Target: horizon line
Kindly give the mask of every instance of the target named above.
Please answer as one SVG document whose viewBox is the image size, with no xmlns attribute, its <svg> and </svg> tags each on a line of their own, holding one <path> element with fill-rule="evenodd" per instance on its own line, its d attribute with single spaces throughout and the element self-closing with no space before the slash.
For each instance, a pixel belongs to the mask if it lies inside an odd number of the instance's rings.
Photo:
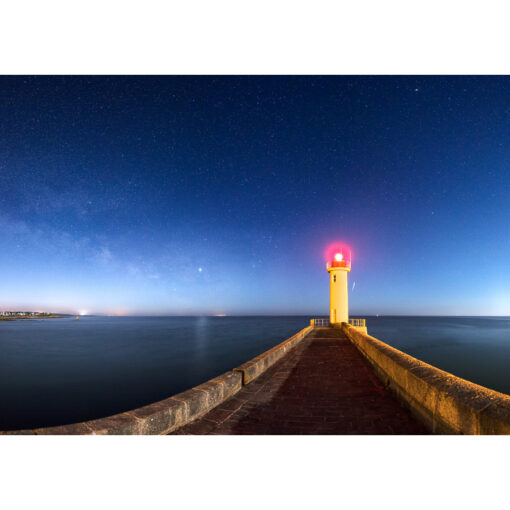
<svg viewBox="0 0 510 510">
<path fill-rule="evenodd" d="M 251 317 L 328 317 L 330 314 L 297 313 L 293 314 L 287 313 L 276 313 L 224 314 L 211 314 L 207 313 L 189 314 L 146 314 L 142 313 L 124 314 L 92 313 L 85 314 L 62 312 L 44 312 L 59 315 L 64 315 L 86 317 L 100 316 L 101 317 Z M 356 313 L 351 316 L 352 318 L 369 317 L 375 318 L 386 317 L 454 317 L 461 318 L 484 317 L 506 317 L 510 318 L 510 315 L 495 315 L 481 314 L 477 315 L 463 314 L 457 314 L 453 315 L 445 314 L 401 314 L 397 313 L 381 314 L 360 314 Z"/>
</svg>

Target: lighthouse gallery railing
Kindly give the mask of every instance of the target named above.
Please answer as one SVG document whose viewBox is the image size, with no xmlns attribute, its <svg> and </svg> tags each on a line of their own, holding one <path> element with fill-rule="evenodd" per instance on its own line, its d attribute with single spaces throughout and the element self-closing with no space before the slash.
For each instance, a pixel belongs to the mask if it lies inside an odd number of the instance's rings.
<svg viewBox="0 0 510 510">
<path fill-rule="evenodd" d="M 315 328 L 324 327 L 329 327 L 330 323 L 329 319 L 317 318 L 313 318 L 315 319 L 311 319 L 311 326 Z M 349 323 L 351 326 L 358 327 L 366 327 L 366 319 L 356 318 L 351 318 L 353 319 L 349 319 Z"/>
</svg>

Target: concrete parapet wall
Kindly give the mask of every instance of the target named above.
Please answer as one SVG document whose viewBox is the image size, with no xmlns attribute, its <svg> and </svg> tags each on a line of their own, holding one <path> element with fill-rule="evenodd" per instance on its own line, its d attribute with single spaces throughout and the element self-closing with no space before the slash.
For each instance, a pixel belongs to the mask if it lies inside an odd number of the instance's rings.
<svg viewBox="0 0 510 510">
<path fill-rule="evenodd" d="M 0 434 L 19 435 L 118 435 L 144 434 L 157 435 L 167 434 L 199 418 L 227 399 L 234 395 L 246 384 L 262 373 L 302 340 L 313 328 L 307 327 L 288 339 L 250 361 L 226 373 L 188 390 L 158 402 L 139 408 L 107 417 L 74 424 L 34 429 L 7 431 L 0 431 Z"/>
<path fill-rule="evenodd" d="M 7 431 L 3 434 L 72 435 L 81 434 L 100 435 L 152 434 L 153 435 L 166 434 L 200 417 L 239 391 L 242 386 L 242 375 L 231 371 L 219 376 L 191 389 L 161 401 L 139 408 L 115 415 L 107 417 L 74 424 L 28 430 Z"/>
<path fill-rule="evenodd" d="M 455 376 L 412 357 L 366 334 L 343 322 L 342 328 L 348 337 L 372 366 L 376 374 L 406 407 L 435 433 L 466 434 L 510 434 L 510 396 L 491 390 Z"/>
<path fill-rule="evenodd" d="M 314 327 L 309 326 L 300 331 L 293 336 L 269 350 L 265 352 L 253 359 L 245 363 L 238 367 L 234 368 L 234 372 L 242 373 L 243 377 L 243 384 L 246 385 L 264 372 L 280 359 L 299 343 Z"/>
</svg>

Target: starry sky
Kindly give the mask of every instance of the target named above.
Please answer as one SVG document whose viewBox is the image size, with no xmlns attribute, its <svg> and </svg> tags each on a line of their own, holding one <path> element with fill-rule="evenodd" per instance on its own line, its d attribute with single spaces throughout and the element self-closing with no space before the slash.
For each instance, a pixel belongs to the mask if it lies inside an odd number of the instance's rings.
<svg viewBox="0 0 510 510">
<path fill-rule="evenodd" d="M 344 241 L 352 247 L 353 261 L 349 281 L 351 314 L 458 315 L 510 315 L 510 77 L 194 76 L 125 77 L 119 76 L 0 76 L 0 309 L 26 309 L 74 313 L 190 315 L 197 314 L 328 314 L 329 284 L 323 252 L 331 241 Z"/>
</svg>

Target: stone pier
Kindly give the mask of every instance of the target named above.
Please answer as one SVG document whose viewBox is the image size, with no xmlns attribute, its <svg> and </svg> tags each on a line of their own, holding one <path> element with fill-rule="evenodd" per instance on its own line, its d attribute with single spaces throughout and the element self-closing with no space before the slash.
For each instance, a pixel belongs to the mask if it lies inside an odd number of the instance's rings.
<svg viewBox="0 0 510 510">
<path fill-rule="evenodd" d="M 79 423 L 28 430 L 0 431 L 0 434 L 156 434 L 160 435 L 205 434 L 392 434 L 510 434 L 510 396 L 480 386 L 450 374 L 410 356 L 367 334 L 366 329 L 344 323 L 339 327 L 319 327 L 316 321 L 269 350 L 229 371 L 186 391 L 161 401 L 115 415 Z"/>
<path fill-rule="evenodd" d="M 427 429 L 410 414 L 390 393 L 379 380 L 361 354 L 340 329 L 320 328 L 313 330 L 295 347 L 281 359 L 235 394 L 199 419 L 177 430 L 175 434 L 427 434 Z"/>
</svg>

